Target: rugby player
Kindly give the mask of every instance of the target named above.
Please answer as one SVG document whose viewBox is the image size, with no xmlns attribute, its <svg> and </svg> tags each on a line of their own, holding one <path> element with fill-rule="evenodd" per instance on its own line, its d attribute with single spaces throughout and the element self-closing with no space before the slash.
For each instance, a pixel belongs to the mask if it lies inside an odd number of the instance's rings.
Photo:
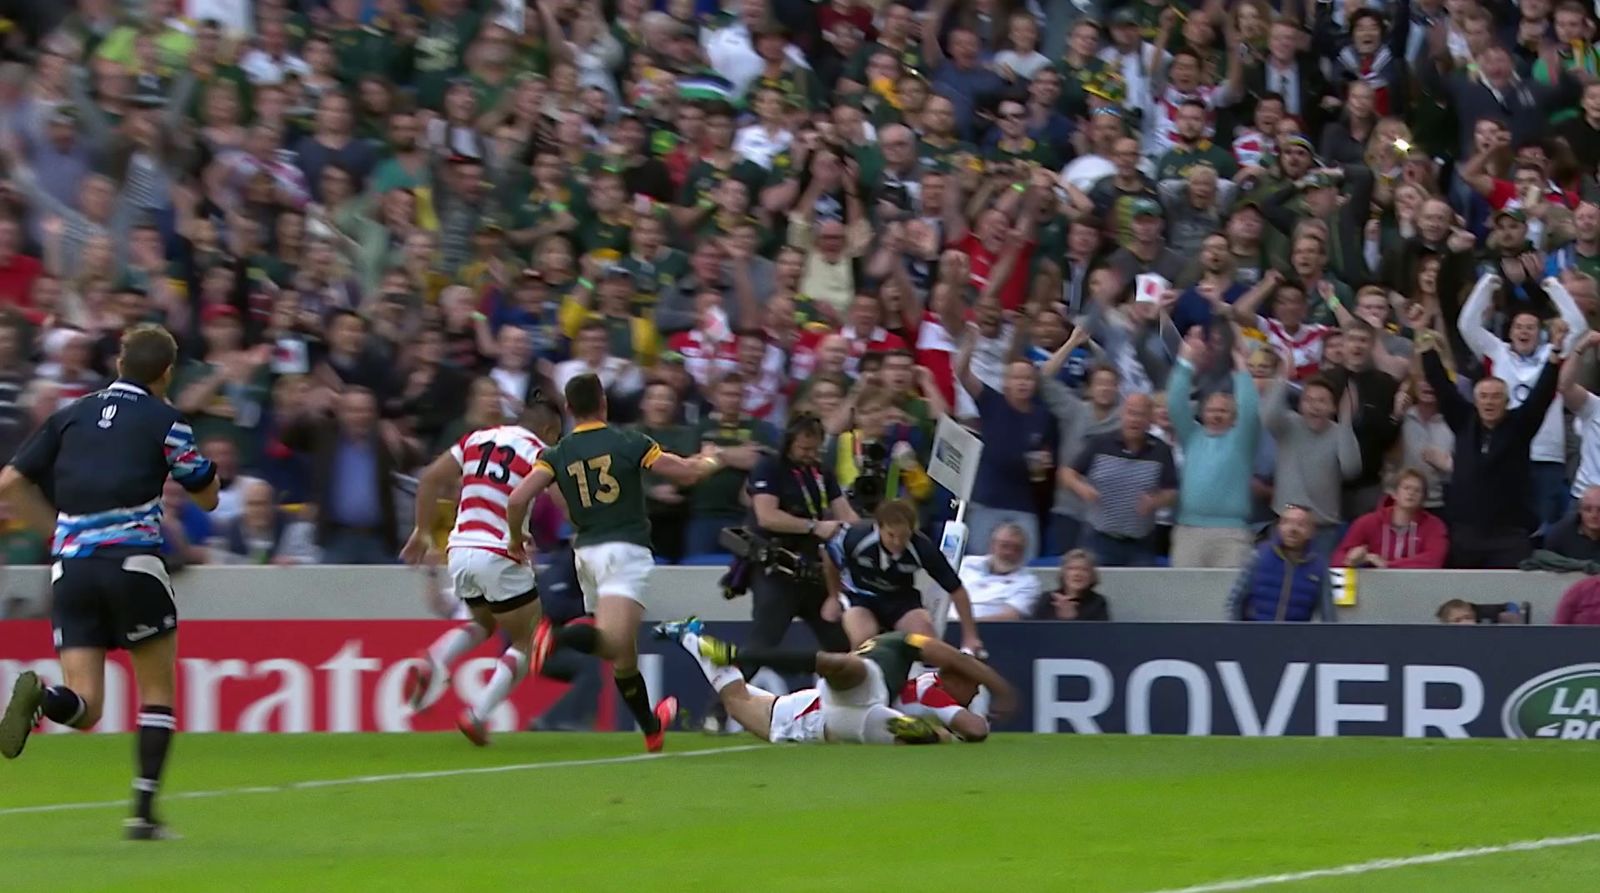
<svg viewBox="0 0 1600 893">
<path fill-rule="evenodd" d="M 562 415 L 556 404 L 536 393 L 513 425 L 495 425 L 469 433 L 433 462 L 419 478 L 415 502 L 415 527 L 400 555 L 412 566 L 435 560 L 432 530 L 439 494 L 460 485 L 455 525 L 448 540 L 448 566 L 454 593 L 471 611 L 472 621 L 445 633 L 428 648 L 423 663 L 413 666 L 406 679 L 406 695 L 413 710 L 423 709 L 443 694 L 450 666 L 500 628 L 509 644 L 478 702 L 464 709 L 457 720 L 458 729 L 477 746 L 488 745 L 487 717 L 532 670 L 538 672 L 549 649 L 549 636 L 534 637 L 541 614 L 533 572 L 527 563 L 510 558 L 511 539 L 508 518 L 508 494 L 529 475 L 542 452 L 561 435 Z"/>
<path fill-rule="evenodd" d="M 903 713 L 890 706 L 908 683 L 913 665 L 920 662 L 953 679 L 962 677 L 991 691 L 993 714 L 1003 717 L 1013 709 L 1014 694 L 1010 685 L 989 665 L 937 639 L 917 633 L 891 632 L 868 639 L 852 654 L 750 647 L 742 648 L 696 631 L 690 624 L 676 624 L 663 629 L 663 635 L 693 636 L 693 654 L 705 661 L 701 666 L 716 689 L 729 687 L 738 673 L 765 666 L 784 674 L 816 673 L 819 677 L 821 732 L 824 740 L 870 743 L 934 743 L 940 740 L 938 728 L 922 710 Z M 788 715 L 805 710 L 805 704 L 791 700 L 782 715 L 774 714 L 768 725 L 768 740 L 775 731 L 786 736 L 781 740 L 802 740 L 796 735 L 815 735 L 815 729 L 792 729 L 794 722 L 806 723 L 804 717 Z M 965 723 L 959 732 L 979 737 L 979 727 Z M 754 701 L 766 703 L 758 694 Z M 775 711 L 779 698 L 772 702 Z"/>
<path fill-rule="evenodd" d="M 40 717 L 79 730 L 92 728 L 102 715 L 107 651 L 128 650 L 139 697 L 137 762 L 132 815 L 124 826 L 130 840 L 164 840 L 173 836 L 155 816 L 154 802 L 176 726 L 174 711 L 178 621 L 171 580 L 162 559 L 162 492 L 169 474 L 207 512 L 217 507 L 219 487 L 215 465 L 198 451 L 191 425 L 165 400 L 178 350 L 172 335 L 158 325 L 136 325 L 122 335 L 117 379 L 103 390 L 88 395 L 53 413 L 0 473 L 0 499 L 18 501 L 36 526 L 48 527 L 54 514 L 51 623 L 64 683 L 46 687 L 32 670 L 20 674 L 0 723 L 0 756 L 17 758 Z"/>
<path fill-rule="evenodd" d="M 915 508 L 903 499 L 883 502 L 874 513 L 872 523 L 851 525 L 838 531 L 825 545 L 824 577 L 829 589 L 829 600 L 822 606 L 822 616 L 828 620 L 841 619 L 852 647 L 858 647 L 871 637 L 890 631 L 917 633 L 932 639 L 936 634 L 932 618 L 923 605 L 915 574 L 922 569 L 949 594 L 962 629 L 962 648 L 980 656 L 984 650 L 972 613 L 970 599 L 957 573 L 928 536 L 917 529 L 918 517 Z"/>
<path fill-rule="evenodd" d="M 597 376 L 587 373 L 573 378 L 565 387 L 566 404 L 576 423 L 571 432 L 540 456 L 529 475 L 513 489 L 508 505 L 513 557 L 525 555 L 525 523 L 531 502 L 554 482 L 560 489 L 575 533 L 575 562 L 586 609 L 595 615 L 595 625 L 569 624 L 558 632 L 559 644 L 612 661 L 617 689 L 645 735 L 647 751 L 656 752 L 663 747 L 666 724 L 677 712 L 676 698 L 664 698 L 652 711 L 644 681 L 637 668 L 636 637 L 644 615 L 645 581 L 654 564 L 642 472 L 648 469 L 674 483 L 692 485 L 722 466 L 715 446 L 691 459 L 664 452 L 650 437 L 640 432 L 609 427 L 604 386 Z"/>
</svg>

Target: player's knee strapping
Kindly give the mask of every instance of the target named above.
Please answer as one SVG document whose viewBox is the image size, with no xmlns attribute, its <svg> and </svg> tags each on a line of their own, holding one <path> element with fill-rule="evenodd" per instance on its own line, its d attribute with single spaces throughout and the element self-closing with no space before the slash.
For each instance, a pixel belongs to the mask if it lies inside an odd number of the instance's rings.
<svg viewBox="0 0 1600 893">
<path fill-rule="evenodd" d="M 160 783 L 165 761 L 176 726 L 173 708 L 166 706 L 148 705 L 141 708 L 138 718 L 138 753 L 139 773 L 134 782 L 135 795 L 134 812 L 138 818 L 154 822 L 153 807 L 154 797 Z"/>
</svg>

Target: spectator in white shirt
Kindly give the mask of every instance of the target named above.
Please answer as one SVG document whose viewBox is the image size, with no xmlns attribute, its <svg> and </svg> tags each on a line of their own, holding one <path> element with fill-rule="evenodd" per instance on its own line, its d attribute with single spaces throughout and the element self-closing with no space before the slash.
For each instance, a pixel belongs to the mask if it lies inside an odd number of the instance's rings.
<svg viewBox="0 0 1600 893">
<path fill-rule="evenodd" d="M 580 374 L 593 373 L 600 378 L 608 393 L 615 396 L 630 396 L 643 392 L 644 382 L 639 368 L 626 359 L 609 354 L 609 333 L 605 323 L 599 320 L 592 320 L 582 325 L 573 341 L 573 358 L 556 364 L 552 378 L 557 392 L 563 392 L 567 383 Z"/>
<path fill-rule="evenodd" d="M 1038 577 L 1026 568 L 1024 560 L 1028 542 L 1028 534 L 1016 523 L 1004 523 L 995 528 L 990 540 L 989 554 L 968 556 L 961 561 L 958 574 L 971 599 L 974 619 L 981 621 L 1013 621 L 1032 617 L 1042 594 Z M 952 618 L 956 617 L 953 605 L 949 610 Z"/>
<path fill-rule="evenodd" d="M 733 145 L 733 151 L 745 159 L 770 170 L 772 166 L 774 157 L 789 147 L 794 136 L 784 125 L 785 101 L 782 91 L 774 87 L 760 87 L 756 92 L 753 105 L 758 121 L 738 130 Z"/>
<path fill-rule="evenodd" d="M 287 38 L 286 27 L 282 21 L 269 18 L 262 21 L 257 46 L 244 54 L 239 63 L 239 67 L 253 85 L 281 85 L 289 74 L 304 78 L 312 72 L 311 68 L 304 60 L 293 53 Z"/>
</svg>

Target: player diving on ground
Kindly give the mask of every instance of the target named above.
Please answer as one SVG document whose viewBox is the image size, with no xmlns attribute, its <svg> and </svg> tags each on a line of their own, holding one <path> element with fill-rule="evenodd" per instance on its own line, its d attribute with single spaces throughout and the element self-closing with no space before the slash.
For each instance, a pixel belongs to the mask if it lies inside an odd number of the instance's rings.
<svg viewBox="0 0 1600 893">
<path fill-rule="evenodd" d="M 694 658 L 731 716 L 755 736 L 773 742 L 828 742 L 929 744 L 949 740 L 951 735 L 974 743 L 988 737 L 988 721 L 968 708 L 980 685 L 990 689 L 996 713 L 1009 712 L 1014 697 L 1009 684 L 991 667 L 943 642 L 920 634 L 895 632 L 873 637 L 851 654 L 738 647 L 704 634 L 698 619 L 658 624 L 655 635 L 676 641 Z M 821 677 L 817 687 L 779 696 L 744 681 L 743 669 L 767 666 L 782 672 L 815 673 Z M 913 664 L 919 661 L 940 671 L 909 679 Z"/>
</svg>

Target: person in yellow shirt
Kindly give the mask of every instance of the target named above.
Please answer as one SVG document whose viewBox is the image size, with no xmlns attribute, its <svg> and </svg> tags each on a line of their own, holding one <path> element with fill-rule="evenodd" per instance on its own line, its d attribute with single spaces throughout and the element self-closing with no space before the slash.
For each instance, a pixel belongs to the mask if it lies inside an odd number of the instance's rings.
<svg viewBox="0 0 1600 893">
<path fill-rule="evenodd" d="M 652 320 L 633 314 L 634 279 L 628 268 L 613 260 L 601 267 L 596 281 L 582 276 L 563 300 L 559 313 L 560 325 L 565 336 L 572 340 L 587 321 L 598 320 L 605 325 L 608 335 L 609 355 L 627 360 L 641 368 L 653 367 L 661 349 L 661 338 Z M 594 263 L 592 256 L 586 259 L 586 265 L 593 269 Z"/>
</svg>

